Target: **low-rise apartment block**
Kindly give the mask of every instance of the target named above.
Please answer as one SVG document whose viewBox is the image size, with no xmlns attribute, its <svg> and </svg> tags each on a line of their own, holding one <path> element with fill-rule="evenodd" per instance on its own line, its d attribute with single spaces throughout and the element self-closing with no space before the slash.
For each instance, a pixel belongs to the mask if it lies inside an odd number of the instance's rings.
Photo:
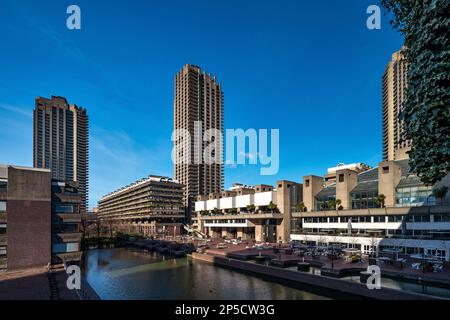
<svg viewBox="0 0 450 320">
<path fill-rule="evenodd" d="M 101 222 L 109 224 L 114 231 L 118 231 L 130 234 L 134 233 L 146 236 L 159 235 L 175 236 L 180 235 L 185 219 L 185 214 L 183 202 L 183 190 L 184 186 L 171 178 L 158 176 L 149 176 L 102 197 L 99 202 L 98 211 L 98 217 Z"/>
<path fill-rule="evenodd" d="M 283 180 L 277 182 L 276 188 L 269 185 L 257 185 L 252 187 L 239 184 L 236 184 L 229 190 L 204 196 L 199 196 L 195 204 L 196 218 L 193 222 L 195 228 L 203 234 L 216 238 L 230 238 L 270 242 L 289 242 L 291 208 L 302 201 L 302 184 L 290 181 Z"/>
</svg>

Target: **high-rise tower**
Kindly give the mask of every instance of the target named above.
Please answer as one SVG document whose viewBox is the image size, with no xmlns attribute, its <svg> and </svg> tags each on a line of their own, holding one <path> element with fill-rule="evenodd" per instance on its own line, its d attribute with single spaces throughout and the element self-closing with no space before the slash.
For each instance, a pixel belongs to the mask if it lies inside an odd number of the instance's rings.
<svg viewBox="0 0 450 320">
<path fill-rule="evenodd" d="M 185 160 L 174 164 L 174 178 L 185 185 L 184 198 L 184 204 L 188 210 L 188 215 L 192 210 L 193 198 L 198 195 L 202 195 L 221 192 L 223 188 L 223 163 L 208 164 L 197 161 L 202 150 L 204 150 L 206 145 L 202 138 L 205 131 L 212 129 L 216 129 L 223 134 L 223 94 L 221 84 L 216 81 L 216 77 L 201 71 L 200 67 L 192 65 L 184 65 L 175 78 L 174 115 L 174 129 L 184 129 L 190 133 L 190 142 L 189 155 L 177 155 Z M 223 144 L 217 147 L 223 148 Z"/>
<path fill-rule="evenodd" d="M 65 98 L 52 96 L 50 99 L 39 97 L 35 99 L 34 122 L 34 144 L 33 157 L 34 167 L 50 169 L 52 173 L 52 178 L 65 181 L 73 181 L 77 182 L 79 191 L 82 195 L 81 212 L 86 212 L 88 205 L 88 116 L 86 110 L 75 105 L 69 105 Z"/>
<path fill-rule="evenodd" d="M 403 104 L 406 98 L 408 64 L 401 50 L 392 55 L 392 59 L 387 66 L 383 76 L 382 87 L 382 96 L 383 110 L 382 114 L 383 132 L 383 160 L 399 160 L 409 158 L 406 152 L 410 150 L 411 145 L 411 141 L 406 139 L 403 120 L 399 119 L 399 115 L 403 109 Z"/>
</svg>

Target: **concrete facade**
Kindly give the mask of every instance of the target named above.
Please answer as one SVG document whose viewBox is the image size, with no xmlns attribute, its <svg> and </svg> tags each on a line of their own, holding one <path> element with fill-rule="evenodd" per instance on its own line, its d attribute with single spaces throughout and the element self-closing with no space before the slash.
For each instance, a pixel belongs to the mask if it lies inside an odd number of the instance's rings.
<svg viewBox="0 0 450 320">
<path fill-rule="evenodd" d="M 6 205 L 7 221 L 6 233 L 7 239 L 7 269 L 11 270 L 35 267 L 44 266 L 51 262 L 51 174 L 49 170 L 42 170 L 8 166 L 7 197 Z"/>
<path fill-rule="evenodd" d="M 405 138 L 404 125 L 399 116 L 403 108 L 403 104 L 406 98 L 408 64 L 404 57 L 402 50 L 392 54 L 392 59 L 388 64 L 382 79 L 382 103 L 383 110 L 382 114 L 383 132 L 382 145 L 383 143 L 383 160 L 399 160 L 408 158 L 407 152 L 410 150 L 411 142 Z"/>
<path fill-rule="evenodd" d="M 184 196 L 184 203 L 189 216 L 193 211 L 193 202 L 196 196 L 222 192 L 224 180 L 224 167 L 217 161 L 213 164 L 206 164 L 203 160 L 203 151 L 209 144 L 203 140 L 203 134 L 210 129 L 217 130 L 223 134 L 223 96 L 222 87 L 215 77 L 201 71 L 200 67 L 192 65 L 185 65 L 175 77 L 174 120 L 174 130 L 184 130 L 190 134 L 190 141 L 185 141 L 180 138 L 174 141 L 174 148 L 184 149 L 175 154 L 176 162 L 174 166 L 174 179 L 185 185 Z M 223 153 L 223 142 L 220 138 L 215 141 L 215 156 L 220 160 Z M 195 125 L 201 123 L 201 128 Z"/>
<path fill-rule="evenodd" d="M 140 234 L 144 236 L 166 235 L 175 236 L 182 234 L 183 225 L 185 220 L 185 215 L 183 203 L 183 194 L 184 186 L 177 181 L 167 177 L 153 176 L 149 176 L 102 197 L 99 202 L 98 211 L 98 218 L 102 224 L 109 224 L 113 230 L 129 234 Z"/>
<path fill-rule="evenodd" d="M 88 171 L 89 148 L 88 117 L 86 109 L 68 103 L 64 97 L 60 97 L 52 96 L 50 99 L 39 97 L 35 99 L 34 122 L 33 157 L 33 167 L 40 168 L 50 169 L 52 173 L 52 178 L 61 181 L 73 181 L 77 182 L 79 190 L 82 196 L 81 208 L 82 212 L 87 212 L 89 183 Z"/>
<path fill-rule="evenodd" d="M 197 215 L 193 222 L 194 229 L 213 238 L 238 238 L 242 240 L 250 240 L 266 242 L 285 242 L 289 241 L 292 207 L 303 201 L 303 185 L 292 181 L 282 180 L 277 182 L 276 187 L 265 185 L 257 185 L 253 187 L 239 185 L 232 187 L 231 193 L 222 192 L 223 198 L 219 194 L 219 199 L 208 200 L 203 196 L 199 196 L 195 206 Z M 217 201 L 212 205 L 207 205 L 211 201 Z M 216 194 L 209 197 L 215 198 Z"/>
</svg>

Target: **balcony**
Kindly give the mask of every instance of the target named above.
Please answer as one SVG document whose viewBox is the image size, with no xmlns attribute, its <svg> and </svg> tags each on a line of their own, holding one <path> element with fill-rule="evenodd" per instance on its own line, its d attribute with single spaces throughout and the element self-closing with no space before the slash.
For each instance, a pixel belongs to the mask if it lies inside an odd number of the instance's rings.
<svg viewBox="0 0 450 320">
<path fill-rule="evenodd" d="M 0 258 L 0 270 L 5 269 L 7 269 L 7 259 L 5 258 Z"/>
<path fill-rule="evenodd" d="M 52 257 L 53 263 L 60 263 L 74 261 L 80 261 L 82 256 L 82 252 L 72 252 L 68 253 L 63 253 L 53 254 Z"/>
<path fill-rule="evenodd" d="M 66 243 L 67 242 L 80 242 L 82 237 L 82 233 L 76 232 L 72 233 L 57 233 L 55 236 L 55 240 Z"/>
<path fill-rule="evenodd" d="M 81 221 L 81 215 L 79 214 L 61 213 L 55 214 L 54 219 L 55 220 L 59 220 L 64 223 L 80 223 Z"/>
<path fill-rule="evenodd" d="M 5 201 L 7 196 L 7 189 L 5 188 L 1 188 L 0 186 L 0 201 Z"/>
<path fill-rule="evenodd" d="M 7 244 L 7 236 L 3 234 L 1 234 L 0 237 L 0 246 L 6 246 Z"/>
<path fill-rule="evenodd" d="M 7 219 L 6 213 L 2 212 L 0 212 L 0 223 L 6 223 Z"/>
</svg>

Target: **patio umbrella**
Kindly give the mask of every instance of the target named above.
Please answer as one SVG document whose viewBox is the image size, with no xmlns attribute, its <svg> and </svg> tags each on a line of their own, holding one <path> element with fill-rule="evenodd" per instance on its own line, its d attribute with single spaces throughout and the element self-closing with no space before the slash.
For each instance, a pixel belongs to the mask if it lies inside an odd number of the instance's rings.
<svg viewBox="0 0 450 320">
<path fill-rule="evenodd" d="M 351 219 L 348 220 L 347 230 L 348 228 L 348 233 L 351 234 L 352 232 L 352 226 Z"/>
</svg>

